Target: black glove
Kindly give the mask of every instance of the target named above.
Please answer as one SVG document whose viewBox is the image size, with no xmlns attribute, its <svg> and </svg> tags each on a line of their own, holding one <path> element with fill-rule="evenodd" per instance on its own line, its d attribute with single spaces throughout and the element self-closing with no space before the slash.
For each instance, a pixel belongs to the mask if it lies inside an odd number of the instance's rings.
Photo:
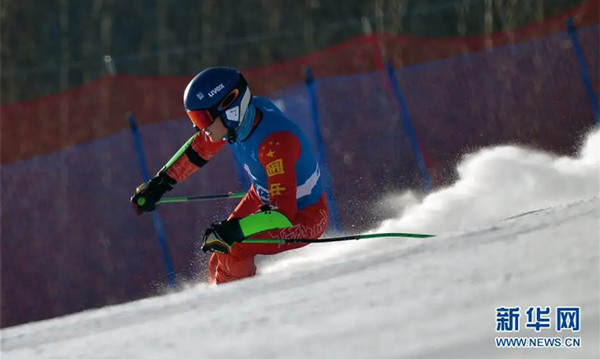
<svg viewBox="0 0 600 359">
<path fill-rule="evenodd" d="M 213 252 L 225 254 L 229 253 L 234 243 L 243 241 L 245 238 L 241 229 L 238 218 L 233 218 L 229 220 L 213 223 L 205 232 L 203 239 L 203 244 L 201 248 L 204 252 Z"/>
<path fill-rule="evenodd" d="M 140 216 L 143 212 L 147 212 L 155 210 L 156 204 L 167 191 L 170 191 L 177 182 L 164 173 L 159 173 L 149 181 L 141 184 L 137 187 L 135 193 L 130 200 L 137 215 Z"/>
</svg>

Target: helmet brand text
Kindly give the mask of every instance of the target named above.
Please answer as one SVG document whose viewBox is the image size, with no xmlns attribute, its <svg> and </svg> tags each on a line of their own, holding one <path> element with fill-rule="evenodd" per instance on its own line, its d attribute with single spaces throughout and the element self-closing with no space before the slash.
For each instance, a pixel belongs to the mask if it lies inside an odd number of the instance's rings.
<svg viewBox="0 0 600 359">
<path fill-rule="evenodd" d="M 224 85 L 221 83 L 208 93 L 208 96 L 212 98 L 215 95 L 220 91 L 223 89 L 224 89 Z"/>
</svg>

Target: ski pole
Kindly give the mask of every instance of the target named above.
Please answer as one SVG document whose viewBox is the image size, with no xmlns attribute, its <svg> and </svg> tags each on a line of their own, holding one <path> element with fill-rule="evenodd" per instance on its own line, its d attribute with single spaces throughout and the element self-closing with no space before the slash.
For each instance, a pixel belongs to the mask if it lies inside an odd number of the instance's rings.
<svg viewBox="0 0 600 359">
<path fill-rule="evenodd" d="M 436 235 L 413 233 L 377 233 L 373 234 L 365 234 L 344 236 L 323 238 L 321 239 L 283 239 L 279 238 L 269 239 L 246 239 L 241 242 L 244 243 L 259 243 L 263 244 L 268 243 L 276 244 L 297 243 L 320 243 L 344 241 L 357 240 L 372 238 L 397 237 L 410 238 L 426 238 L 433 237 Z"/>
<path fill-rule="evenodd" d="M 157 202 L 157 204 L 172 203 L 177 203 L 193 201 L 201 201 L 217 199 L 228 199 L 241 198 L 245 196 L 246 192 L 227 192 L 229 193 L 212 195 L 194 196 L 170 197 L 163 198 Z"/>
</svg>

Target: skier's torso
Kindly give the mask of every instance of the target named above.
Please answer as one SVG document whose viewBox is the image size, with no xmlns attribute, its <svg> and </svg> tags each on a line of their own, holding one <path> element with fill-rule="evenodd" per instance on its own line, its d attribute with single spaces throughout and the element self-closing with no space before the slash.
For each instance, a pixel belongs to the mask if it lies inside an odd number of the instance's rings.
<svg viewBox="0 0 600 359">
<path fill-rule="evenodd" d="M 297 138 L 300 144 L 300 155 L 295 164 L 297 189 L 296 194 L 298 209 L 302 209 L 319 201 L 323 192 L 323 188 L 320 179 L 320 172 L 315 155 L 308 140 L 301 130 L 290 120 L 268 99 L 254 96 L 251 103 L 261 112 L 262 118 L 247 140 L 230 144 L 237 161 L 243 165 L 263 203 L 269 204 L 269 191 L 267 183 L 267 172 L 259 160 L 259 149 L 263 146 L 274 149 L 272 153 L 276 153 L 278 148 L 283 148 L 279 142 L 265 141 L 270 135 L 279 132 L 285 132 L 290 133 Z M 277 171 L 277 164 L 275 160 L 270 170 Z"/>
</svg>

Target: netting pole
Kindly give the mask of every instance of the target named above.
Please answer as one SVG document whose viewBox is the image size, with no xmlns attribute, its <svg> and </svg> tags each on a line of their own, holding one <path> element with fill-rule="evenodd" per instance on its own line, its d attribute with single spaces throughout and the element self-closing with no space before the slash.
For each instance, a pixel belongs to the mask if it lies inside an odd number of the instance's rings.
<svg viewBox="0 0 600 359">
<path fill-rule="evenodd" d="M 586 63 L 577 33 L 577 30 L 572 18 L 569 18 L 567 21 L 568 32 L 570 36 L 576 56 L 578 60 L 580 69 L 580 73 L 587 93 L 588 98 L 590 102 L 593 114 L 594 119 L 597 125 L 600 126 L 600 110 L 598 102 L 596 99 L 588 71 L 586 65 Z"/>
<path fill-rule="evenodd" d="M 316 91 L 314 81 L 314 77 L 310 68 L 307 66 L 305 73 L 305 83 L 308 94 L 312 121 L 313 121 L 314 135 L 316 139 L 318 150 L 318 154 L 321 165 L 321 175 L 323 176 L 325 188 L 330 215 L 330 221 L 335 231 L 341 232 L 341 228 L 339 218 L 335 196 L 332 189 L 331 180 L 325 147 L 321 132 L 320 120 L 319 116 Z"/>
<path fill-rule="evenodd" d="M 413 127 L 409 112 L 393 69 L 390 61 L 386 61 L 387 74 L 397 99 L 402 117 L 403 125 L 411 143 L 412 148 L 426 188 L 427 192 L 431 192 L 431 185 L 430 176 L 427 169 L 423 153 L 421 150 L 415 131 Z"/>
<path fill-rule="evenodd" d="M 153 224 L 157 234 L 159 246 L 161 250 L 164 264 L 167 274 L 168 281 L 171 288 L 175 288 L 177 287 L 175 270 L 172 262 L 170 258 L 167 240 L 162 221 L 157 212 L 153 210 L 152 215 Z M 128 116 L 130 127 L 140 166 L 141 173 L 144 181 L 150 180 L 150 176 L 146 164 L 146 159 L 141 139 L 133 113 L 129 113 Z"/>
</svg>

